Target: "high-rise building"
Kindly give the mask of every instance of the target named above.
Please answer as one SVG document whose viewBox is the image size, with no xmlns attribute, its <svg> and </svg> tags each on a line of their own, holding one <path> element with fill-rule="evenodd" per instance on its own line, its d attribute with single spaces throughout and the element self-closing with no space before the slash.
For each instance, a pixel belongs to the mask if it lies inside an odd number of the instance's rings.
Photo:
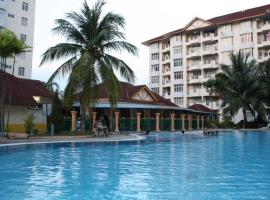
<svg viewBox="0 0 270 200">
<path fill-rule="evenodd" d="M 203 84 L 205 82 L 214 76 L 220 69 L 220 64 L 230 64 L 229 54 L 239 52 L 251 55 L 250 59 L 253 58 L 260 62 L 270 58 L 270 4 L 225 15 L 206 20 L 196 17 L 184 27 L 144 42 L 142 43 L 149 47 L 149 60 L 150 64 L 149 81 L 150 88 L 155 92 L 172 101 L 180 106 L 189 106 L 199 103 L 219 112 L 220 106 L 220 102 L 213 99 Z"/>
<path fill-rule="evenodd" d="M 0 0 L 0 31 L 6 28 L 14 32 L 18 38 L 24 41 L 29 46 L 33 48 L 34 35 L 35 13 L 35 0 Z M 14 71 L 14 75 L 21 78 L 26 78 L 30 79 L 32 74 L 32 58 L 33 54 L 31 50 L 31 52 L 22 53 L 16 57 L 16 59 Z M 12 73 L 13 59 L 9 59 L 5 68 L 6 72 L 13 74 Z"/>
</svg>

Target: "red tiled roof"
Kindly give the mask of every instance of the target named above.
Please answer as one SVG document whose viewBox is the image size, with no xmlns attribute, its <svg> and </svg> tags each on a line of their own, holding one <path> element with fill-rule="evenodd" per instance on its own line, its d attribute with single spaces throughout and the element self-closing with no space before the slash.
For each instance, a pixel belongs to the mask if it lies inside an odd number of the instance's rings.
<svg viewBox="0 0 270 200">
<path fill-rule="evenodd" d="M 214 112 L 212 110 L 205 106 L 200 104 L 193 104 L 193 105 L 188 107 L 188 109 L 191 109 L 195 111 L 204 112 Z"/>
<path fill-rule="evenodd" d="M 132 103 L 149 104 L 165 106 L 169 106 L 178 107 L 177 105 L 171 102 L 171 101 L 164 98 L 159 95 L 158 95 L 151 91 L 150 90 L 146 85 L 141 85 L 135 86 L 129 83 L 124 82 L 120 82 L 121 84 L 121 93 L 119 98 L 119 102 L 128 102 Z M 151 95 L 158 101 L 143 101 L 130 98 L 138 92 L 138 91 L 142 89 L 143 88 L 147 88 L 151 93 Z M 98 94 L 97 99 L 106 99 L 108 98 L 108 94 L 106 89 L 103 84 L 100 84 L 98 87 Z"/>
<path fill-rule="evenodd" d="M 223 24 L 225 23 L 242 20 L 249 19 L 260 16 L 270 13 L 270 4 L 268 4 L 263 6 L 262 6 L 244 10 L 216 17 L 206 20 L 204 21 L 207 21 L 215 25 Z M 153 43 L 167 38 L 174 34 L 184 32 L 186 28 L 182 28 L 165 34 L 160 36 L 146 41 L 141 44 L 148 45 L 149 45 Z"/>
<path fill-rule="evenodd" d="M 228 14 L 221 16 L 220 16 L 207 20 L 208 21 L 215 24 L 221 24 L 233 21 L 236 21 L 251 18 L 264 15 L 270 12 L 270 4 L 266 5 L 249 9 L 248 9 L 241 11 Z"/>
<path fill-rule="evenodd" d="M 10 99 L 11 106 L 12 105 L 21 105 L 30 106 L 37 105 L 37 103 L 34 99 L 33 96 L 47 97 L 52 97 L 52 95 L 49 90 L 47 90 L 43 83 L 40 81 L 27 79 L 23 79 L 15 77 L 7 73 L 0 70 L 0 89 L 5 88 L 5 98 L 4 100 L 7 105 Z M 0 95 L 1 97 L 1 92 Z"/>
</svg>

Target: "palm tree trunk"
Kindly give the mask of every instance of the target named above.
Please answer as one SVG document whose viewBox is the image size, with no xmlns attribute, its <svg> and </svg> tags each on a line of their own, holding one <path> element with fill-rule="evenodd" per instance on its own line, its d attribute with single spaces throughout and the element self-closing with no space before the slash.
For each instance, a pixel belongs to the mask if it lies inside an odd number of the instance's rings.
<svg viewBox="0 0 270 200">
<path fill-rule="evenodd" d="M 13 77 L 14 76 L 15 64 L 16 60 L 16 56 L 14 54 L 13 60 L 12 73 Z"/>
<path fill-rule="evenodd" d="M 246 128 L 247 118 L 246 113 L 246 109 L 243 109 L 243 118 L 244 116 L 243 124 L 243 128 L 242 126 L 243 129 Z"/>
<path fill-rule="evenodd" d="M 80 105 L 81 113 L 81 130 L 84 135 L 84 126 L 85 122 L 84 124 L 85 120 L 85 108 L 84 103 L 81 99 Z"/>
<path fill-rule="evenodd" d="M 9 94 L 8 106 L 7 111 L 7 119 L 6 128 L 9 128 L 10 115 L 10 111 L 11 99 L 11 94 Z"/>
<path fill-rule="evenodd" d="M 7 59 L 5 57 L 4 60 L 4 64 L 3 69 L 5 70 L 3 70 L 5 73 L 6 69 Z"/>
</svg>

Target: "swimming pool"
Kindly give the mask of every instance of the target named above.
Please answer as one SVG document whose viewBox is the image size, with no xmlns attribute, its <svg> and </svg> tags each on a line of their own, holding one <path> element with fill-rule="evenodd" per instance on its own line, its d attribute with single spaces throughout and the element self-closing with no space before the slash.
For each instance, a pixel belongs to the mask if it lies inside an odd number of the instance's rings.
<svg viewBox="0 0 270 200">
<path fill-rule="evenodd" d="M 134 142 L 86 143 L 71 143 L 24 145 L 4 147 L 0 147 L 0 200 L 21 199 L 63 199 L 67 200 L 96 199 L 184 199 L 270 199 L 270 132 L 251 132 L 227 132 L 218 136 L 207 137 L 195 135 L 167 134 L 151 135 L 144 141 Z"/>
</svg>

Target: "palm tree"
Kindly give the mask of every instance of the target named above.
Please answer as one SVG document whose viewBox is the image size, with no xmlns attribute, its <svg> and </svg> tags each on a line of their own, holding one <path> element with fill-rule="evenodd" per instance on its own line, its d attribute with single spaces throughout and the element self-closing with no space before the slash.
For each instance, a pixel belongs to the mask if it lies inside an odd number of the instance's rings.
<svg viewBox="0 0 270 200">
<path fill-rule="evenodd" d="M 54 61 L 60 59 L 67 59 L 53 74 L 47 82 L 52 82 L 58 74 L 69 75 L 68 81 L 64 92 L 64 96 L 69 102 L 73 102 L 75 97 L 80 99 L 82 122 L 83 127 L 85 112 L 88 112 L 88 107 L 94 103 L 97 95 L 96 86 L 102 82 L 107 89 L 112 107 L 116 105 L 119 95 L 120 85 L 117 77 L 115 73 L 117 71 L 125 79 L 130 82 L 134 81 L 135 77 L 134 73 L 130 67 L 122 60 L 110 54 L 113 51 L 121 52 L 124 50 L 134 55 L 137 55 L 137 48 L 131 44 L 127 42 L 124 33 L 120 30 L 125 27 L 125 20 L 121 15 L 110 12 L 103 14 L 102 10 L 105 2 L 101 0 L 94 4 L 91 9 L 85 1 L 80 12 L 71 12 L 66 14 L 66 19 L 56 19 L 56 26 L 52 31 L 67 38 L 67 42 L 58 44 L 50 48 L 43 54 L 42 58 L 41 65 L 49 61 Z"/>
<path fill-rule="evenodd" d="M 265 88 L 261 84 L 260 79 L 260 75 L 258 66 L 255 60 L 249 61 L 249 55 L 244 55 L 239 52 L 235 55 L 231 53 L 230 57 L 232 65 L 231 66 L 222 64 L 221 67 L 221 72 L 216 75 L 215 78 L 205 83 L 205 86 L 209 88 L 211 93 L 223 101 L 222 106 L 224 114 L 229 113 L 232 115 L 236 114 L 242 109 L 244 119 L 243 128 L 245 128 L 247 121 L 247 117 L 246 112 L 250 111 L 255 118 L 256 113 L 265 114 L 265 107 L 262 98 L 265 94 Z"/>
<path fill-rule="evenodd" d="M 16 56 L 23 53 L 31 51 L 30 50 L 29 51 L 30 47 L 26 45 L 24 41 L 20 40 L 16 37 L 15 39 L 14 37 L 13 45 L 14 43 L 13 50 L 13 56 L 12 54 L 13 58 L 12 73 L 13 76 L 14 74 L 15 64 L 16 60 Z"/>
<path fill-rule="evenodd" d="M 1 70 L 5 71 L 7 61 L 7 57 L 8 58 L 12 57 L 14 46 L 14 38 L 16 38 L 15 34 L 13 32 L 6 29 L 5 29 L 1 32 L 0 33 L 0 50 L 1 66 Z"/>
<path fill-rule="evenodd" d="M 270 59 L 269 59 L 264 62 L 260 63 L 259 67 L 261 76 L 261 80 L 260 78 L 261 83 L 265 88 L 266 92 L 266 96 L 264 98 L 265 104 L 269 106 L 270 106 L 270 89 L 269 91 L 270 85 Z"/>
</svg>

